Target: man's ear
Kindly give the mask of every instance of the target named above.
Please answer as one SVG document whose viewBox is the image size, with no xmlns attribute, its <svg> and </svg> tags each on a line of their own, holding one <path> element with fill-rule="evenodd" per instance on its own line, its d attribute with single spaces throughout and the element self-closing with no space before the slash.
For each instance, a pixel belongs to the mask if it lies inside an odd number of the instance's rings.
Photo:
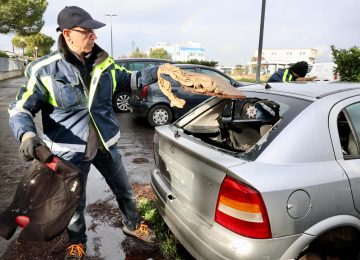
<svg viewBox="0 0 360 260">
<path fill-rule="evenodd" d="M 62 33 L 65 39 L 68 39 L 70 37 L 69 33 L 70 35 L 70 30 L 66 29 L 64 29 Z"/>
</svg>

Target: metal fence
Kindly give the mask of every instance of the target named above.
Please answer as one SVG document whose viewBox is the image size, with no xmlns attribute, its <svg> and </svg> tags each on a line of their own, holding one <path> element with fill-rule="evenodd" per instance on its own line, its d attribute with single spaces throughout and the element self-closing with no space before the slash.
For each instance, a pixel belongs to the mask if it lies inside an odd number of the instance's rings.
<svg viewBox="0 0 360 260">
<path fill-rule="evenodd" d="M 0 72 L 6 72 L 11 71 L 24 70 L 25 64 L 26 63 L 22 60 L 21 60 L 14 58 L 6 58 L 0 57 Z"/>
</svg>

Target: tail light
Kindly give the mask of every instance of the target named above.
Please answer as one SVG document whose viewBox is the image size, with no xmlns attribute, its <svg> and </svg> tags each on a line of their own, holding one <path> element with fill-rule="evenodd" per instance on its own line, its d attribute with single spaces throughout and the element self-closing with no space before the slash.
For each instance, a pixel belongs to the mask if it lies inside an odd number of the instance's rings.
<svg viewBox="0 0 360 260">
<path fill-rule="evenodd" d="M 144 97 L 143 98 L 147 96 L 149 89 L 149 85 L 145 85 L 141 90 L 140 95 L 140 97 Z"/>
<path fill-rule="evenodd" d="M 271 232 L 269 220 L 264 202 L 259 192 L 242 183 L 238 182 L 230 177 L 226 176 L 221 186 L 216 209 L 215 218 L 216 222 L 234 232 L 247 237 L 262 239 L 271 238 Z"/>
</svg>

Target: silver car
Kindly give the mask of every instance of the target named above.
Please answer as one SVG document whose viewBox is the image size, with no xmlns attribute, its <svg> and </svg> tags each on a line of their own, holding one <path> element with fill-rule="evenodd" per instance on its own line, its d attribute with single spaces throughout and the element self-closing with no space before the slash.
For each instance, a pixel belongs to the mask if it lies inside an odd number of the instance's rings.
<svg viewBox="0 0 360 260">
<path fill-rule="evenodd" d="M 297 259 L 310 254 L 323 258 L 330 256 L 346 259 L 359 259 L 360 227 L 360 84 L 315 82 L 304 84 L 290 84 L 276 83 L 265 85 L 253 85 L 240 88 L 247 96 L 243 100 L 220 98 L 216 97 L 209 99 L 172 124 L 155 128 L 154 140 L 155 167 L 151 177 L 151 183 L 157 197 L 158 208 L 164 220 L 183 246 L 197 259 Z"/>
</svg>

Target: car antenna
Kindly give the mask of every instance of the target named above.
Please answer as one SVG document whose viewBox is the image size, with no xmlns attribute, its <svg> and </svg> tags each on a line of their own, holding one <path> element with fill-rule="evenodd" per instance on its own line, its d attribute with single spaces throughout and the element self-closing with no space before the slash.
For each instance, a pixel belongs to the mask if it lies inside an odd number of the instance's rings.
<svg viewBox="0 0 360 260">
<path fill-rule="evenodd" d="M 266 82 L 265 89 L 270 89 L 272 87 L 267 83 Z"/>
</svg>

